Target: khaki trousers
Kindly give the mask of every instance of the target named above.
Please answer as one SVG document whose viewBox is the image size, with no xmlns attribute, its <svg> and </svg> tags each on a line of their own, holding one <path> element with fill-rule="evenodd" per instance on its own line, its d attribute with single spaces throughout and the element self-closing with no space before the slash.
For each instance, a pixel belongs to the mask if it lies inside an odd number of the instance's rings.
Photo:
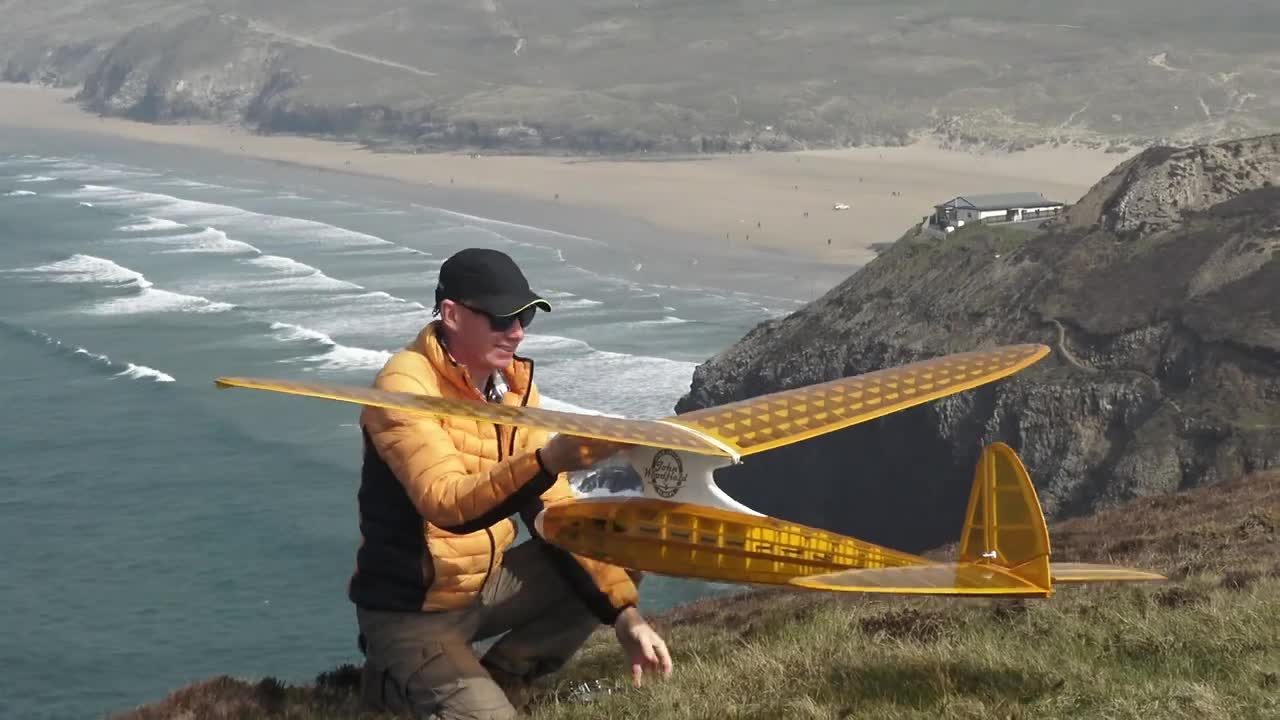
<svg viewBox="0 0 1280 720">
<path fill-rule="evenodd" d="M 518 716 L 495 676 L 506 685 L 523 684 L 560 668 L 580 647 L 600 623 L 554 568 L 540 541 L 528 541 L 510 549 L 486 582 L 478 603 L 464 610 L 433 612 L 387 612 L 357 608 L 358 624 L 365 643 L 366 662 L 363 678 L 362 699 L 371 709 L 409 714 L 421 720 L 504 720 Z M 478 660 L 471 644 L 507 633 Z"/>
</svg>

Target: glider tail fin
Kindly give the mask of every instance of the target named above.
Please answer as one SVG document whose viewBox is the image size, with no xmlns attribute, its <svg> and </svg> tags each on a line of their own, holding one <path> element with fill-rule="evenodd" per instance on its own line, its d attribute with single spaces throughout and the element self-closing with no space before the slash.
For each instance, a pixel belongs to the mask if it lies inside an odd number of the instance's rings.
<svg viewBox="0 0 1280 720">
<path fill-rule="evenodd" d="M 958 562 L 994 565 L 1046 592 L 1051 592 L 1050 549 L 1047 525 L 1034 488 L 1022 462 L 1010 447 L 1002 443 L 993 443 L 983 449 L 976 467 L 960 543 Z"/>
<path fill-rule="evenodd" d="M 984 449 L 977 464 L 960 544 L 959 562 L 994 565 L 1051 595 L 1054 583 L 1127 582 L 1161 581 L 1167 578 L 1156 573 L 1131 568 L 1089 563 L 1049 563 L 1050 549 L 1047 526 L 1033 485 L 1023 464 L 1014 451 L 1003 443 L 994 443 Z"/>
<path fill-rule="evenodd" d="M 1014 451 L 1005 444 L 995 443 L 983 449 L 975 472 L 956 562 L 936 563 L 920 558 L 888 566 L 863 566 L 795 578 L 789 584 L 812 589 L 832 591 L 1003 597 L 1048 597 L 1054 593 L 1053 583 L 1163 580 L 1163 576 L 1135 569 L 1084 563 L 1049 564 L 1050 546 L 1047 526 L 1038 498 L 1025 467 Z"/>
<path fill-rule="evenodd" d="M 976 467 L 956 562 L 936 563 L 922 559 L 917 566 L 851 569 L 795 579 L 791 584 L 814 589 L 851 591 L 1003 597 L 1046 597 L 1052 594 L 1047 526 L 1030 479 L 1019 458 L 1007 445 L 996 443 L 983 449 Z"/>
</svg>

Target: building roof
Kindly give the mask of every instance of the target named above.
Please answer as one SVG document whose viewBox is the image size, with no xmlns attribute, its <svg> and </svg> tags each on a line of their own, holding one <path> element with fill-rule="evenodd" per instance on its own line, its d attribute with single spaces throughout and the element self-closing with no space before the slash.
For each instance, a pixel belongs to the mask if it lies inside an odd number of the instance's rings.
<svg viewBox="0 0 1280 720">
<path fill-rule="evenodd" d="M 1065 203 L 1046 199 L 1041 193 L 1033 192 L 1009 192 L 1010 193 L 975 194 L 960 196 L 939 205 L 938 207 L 948 207 L 965 208 L 982 211 L 1015 208 L 1031 208 L 1057 206 Z"/>
</svg>

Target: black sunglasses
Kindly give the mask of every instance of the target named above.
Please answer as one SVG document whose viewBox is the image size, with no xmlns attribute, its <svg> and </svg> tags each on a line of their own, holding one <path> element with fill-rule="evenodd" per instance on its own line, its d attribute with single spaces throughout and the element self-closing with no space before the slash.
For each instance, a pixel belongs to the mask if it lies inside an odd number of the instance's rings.
<svg viewBox="0 0 1280 720">
<path fill-rule="evenodd" d="M 486 317 L 492 330 L 496 332 L 506 332 L 511 328 L 515 321 L 519 320 L 522 327 L 527 329 L 532 322 L 537 310 L 536 304 L 528 306 L 513 315 L 503 316 L 496 316 L 486 311 L 461 303 L 457 303 L 470 310 Z"/>
</svg>

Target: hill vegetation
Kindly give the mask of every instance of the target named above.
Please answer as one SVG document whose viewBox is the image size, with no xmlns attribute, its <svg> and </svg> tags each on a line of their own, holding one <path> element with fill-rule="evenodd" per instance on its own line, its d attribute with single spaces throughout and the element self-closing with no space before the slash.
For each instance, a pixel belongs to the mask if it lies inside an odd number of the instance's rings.
<svg viewBox="0 0 1280 720">
<path fill-rule="evenodd" d="M 1122 0 L 1076 3 L 1028 3 L 1005 0 L 911 0 L 853 3 L 830 0 L 602 0 L 449 2 L 293 0 L 265 3 L 247 0 L 84 0 L 70 5 L 34 0 L 0 0 L 0 80 L 81 87 L 81 102 L 96 112 L 155 122 L 228 122 L 266 132 L 338 136 L 406 150 L 467 147 L 516 152 L 711 152 L 902 144 L 924 135 L 955 145 L 1018 148 L 1051 141 L 1115 146 L 1239 137 L 1280 129 L 1280 60 L 1273 41 L 1280 28 L 1280 5 L 1252 0 L 1222 0 L 1211 6 L 1189 0 Z"/>
<path fill-rule="evenodd" d="M 609 631 L 600 630 L 570 666 L 541 687 L 529 715 L 540 720 L 591 718 L 971 718 L 1264 719 L 1280 711 L 1280 472 L 1266 472 L 1164 497 L 1143 498 L 1096 515 L 1051 524 L 1054 560 L 1116 562 L 1164 572 L 1172 580 L 1159 584 L 1063 587 L 1049 600 L 1009 601 L 883 598 L 774 589 L 694 603 L 655 620 L 672 645 L 677 670 L 672 680 L 635 689 L 621 684 L 625 663 Z M 288 687 L 270 678 L 254 682 L 223 677 L 185 688 L 154 704 L 118 715 L 116 720 L 154 720 L 177 717 L 205 720 L 286 718 L 316 720 L 361 717 L 355 696 L 358 669 L 348 667 L 320 675 L 314 687 Z M 948 558 L 953 549 L 940 547 L 930 554 Z"/>
</svg>

